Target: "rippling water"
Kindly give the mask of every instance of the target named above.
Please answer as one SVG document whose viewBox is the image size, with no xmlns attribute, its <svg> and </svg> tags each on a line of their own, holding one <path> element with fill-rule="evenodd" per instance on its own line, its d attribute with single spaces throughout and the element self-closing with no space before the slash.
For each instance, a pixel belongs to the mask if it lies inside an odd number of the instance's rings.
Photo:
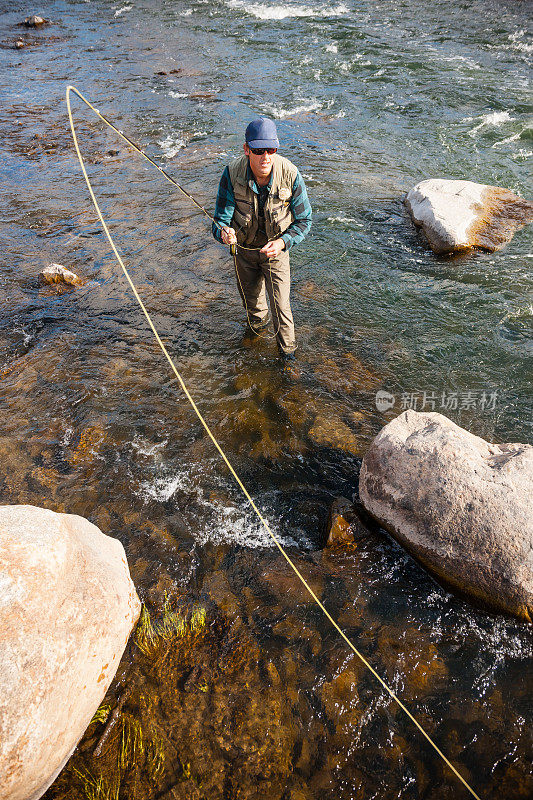
<svg viewBox="0 0 533 800">
<path fill-rule="evenodd" d="M 527 668 L 531 654 L 526 630 L 512 621 L 478 612 L 440 588 L 392 541 L 374 538 L 343 556 L 320 553 L 330 499 L 354 494 L 360 457 L 377 431 L 406 405 L 439 409 L 472 432 L 494 441 L 531 441 L 532 233 L 524 228 L 501 253 L 435 258 L 409 222 L 401 201 L 405 191 L 421 179 L 436 176 L 464 178 L 507 187 L 526 196 L 533 152 L 529 86 L 531 39 L 527 2 L 496 2 L 302 2 L 53 2 L 41 10 L 54 24 L 29 32 L 16 24 L 39 8 L 3 3 L 0 25 L 1 157 L 3 261 L 0 270 L 0 333 L 2 502 L 29 502 L 84 515 L 123 542 L 139 592 L 156 618 L 170 595 L 239 623 L 257 665 L 227 675 L 237 697 L 246 681 L 254 698 L 270 691 L 273 668 L 281 676 L 283 703 L 257 711 L 252 700 L 236 710 L 265 732 L 265 762 L 254 762 L 240 728 L 228 724 L 240 751 L 224 750 L 200 704 L 185 711 L 177 749 L 197 723 L 201 731 L 159 781 L 158 797 L 435 798 L 467 796 L 304 600 L 246 508 L 170 374 L 119 271 L 89 200 L 72 147 L 63 97 L 71 82 L 154 156 L 207 207 L 212 209 L 221 168 L 241 150 L 244 126 L 258 112 L 276 118 L 283 150 L 304 174 L 314 210 L 313 233 L 292 253 L 293 305 L 300 347 L 297 374 L 282 373 L 272 341 L 243 342 L 243 316 L 226 252 L 211 239 L 209 223 L 78 104 L 75 113 L 93 184 L 141 295 L 202 412 L 272 524 L 320 586 L 325 602 L 484 797 L 529 797 Z M 88 280 L 83 288 L 62 293 L 37 287 L 36 275 L 49 260 L 66 264 Z M 89 796 L 68 768 L 56 796 Z M 393 392 L 397 405 L 384 415 L 374 407 L 377 388 Z M 221 769 L 211 784 L 200 751 Z M 134 674 L 149 674 L 136 652 L 130 655 Z M 224 640 L 215 635 L 205 652 L 211 655 Z M 79 752 L 83 761 L 93 743 L 89 737 Z M 150 684 L 163 696 L 161 675 Z"/>
</svg>

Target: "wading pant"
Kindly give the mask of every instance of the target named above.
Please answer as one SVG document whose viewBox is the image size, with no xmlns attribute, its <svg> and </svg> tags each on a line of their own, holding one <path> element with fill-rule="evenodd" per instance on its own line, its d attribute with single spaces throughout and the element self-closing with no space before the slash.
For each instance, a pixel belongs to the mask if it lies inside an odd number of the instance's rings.
<svg viewBox="0 0 533 800">
<path fill-rule="evenodd" d="M 277 334 L 277 344 L 284 353 L 292 353 L 296 348 L 294 326 L 289 297 L 290 293 L 290 274 L 289 253 L 283 250 L 276 259 L 269 259 L 259 252 L 237 250 L 236 260 L 238 276 L 237 282 L 244 306 L 248 313 L 248 320 L 254 328 L 260 327 L 268 319 L 267 292 L 269 297 L 273 327 Z"/>
</svg>

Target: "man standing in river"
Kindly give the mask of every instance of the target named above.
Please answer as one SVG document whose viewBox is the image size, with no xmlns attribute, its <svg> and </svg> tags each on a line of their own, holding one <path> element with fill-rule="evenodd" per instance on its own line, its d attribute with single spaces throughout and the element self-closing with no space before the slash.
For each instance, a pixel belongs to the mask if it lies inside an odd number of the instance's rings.
<svg viewBox="0 0 533 800">
<path fill-rule="evenodd" d="M 304 239 L 311 227 L 312 213 L 304 182 L 296 166 L 287 159 L 277 154 L 279 144 L 275 122 L 266 118 L 259 118 L 249 124 L 245 133 L 244 155 L 236 159 L 225 168 L 220 181 L 214 217 L 219 226 L 213 224 L 213 234 L 218 241 L 230 246 L 236 244 L 236 266 L 238 287 L 247 313 L 248 328 L 257 335 L 268 326 L 267 292 L 269 297 L 273 323 L 280 352 L 284 358 L 292 359 L 297 348 L 290 302 L 290 276 L 289 249 Z"/>
</svg>

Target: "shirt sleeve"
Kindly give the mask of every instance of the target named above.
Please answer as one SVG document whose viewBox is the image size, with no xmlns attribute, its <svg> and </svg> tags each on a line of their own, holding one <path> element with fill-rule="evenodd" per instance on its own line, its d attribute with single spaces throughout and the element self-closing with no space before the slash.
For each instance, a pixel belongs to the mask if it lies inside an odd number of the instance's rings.
<svg viewBox="0 0 533 800">
<path fill-rule="evenodd" d="M 220 180 L 215 207 L 214 218 L 218 224 L 223 227 L 230 226 L 233 216 L 235 208 L 235 200 L 228 167 L 226 167 Z M 212 222 L 212 232 L 215 239 L 222 242 L 220 229 Z"/>
<path fill-rule="evenodd" d="M 304 181 L 298 170 L 292 189 L 291 210 L 294 217 L 294 221 L 281 237 L 285 243 L 285 248 L 287 251 L 296 244 L 300 243 L 309 232 L 312 224 L 312 209 L 308 197 Z"/>
</svg>

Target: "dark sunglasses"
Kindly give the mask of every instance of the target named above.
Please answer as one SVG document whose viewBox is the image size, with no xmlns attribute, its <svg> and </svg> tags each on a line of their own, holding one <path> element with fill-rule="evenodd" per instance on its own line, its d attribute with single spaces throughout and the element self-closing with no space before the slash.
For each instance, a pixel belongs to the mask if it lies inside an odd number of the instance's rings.
<svg viewBox="0 0 533 800">
<path fill-rule="evenodd" d="M 253 148 L 249 147 L 251 153 L 257 156 L 262 155 L 266 153 L 270 155 L 272 155 L 276 153 L 277 152 L 277 148 Z"/>
</svg>

